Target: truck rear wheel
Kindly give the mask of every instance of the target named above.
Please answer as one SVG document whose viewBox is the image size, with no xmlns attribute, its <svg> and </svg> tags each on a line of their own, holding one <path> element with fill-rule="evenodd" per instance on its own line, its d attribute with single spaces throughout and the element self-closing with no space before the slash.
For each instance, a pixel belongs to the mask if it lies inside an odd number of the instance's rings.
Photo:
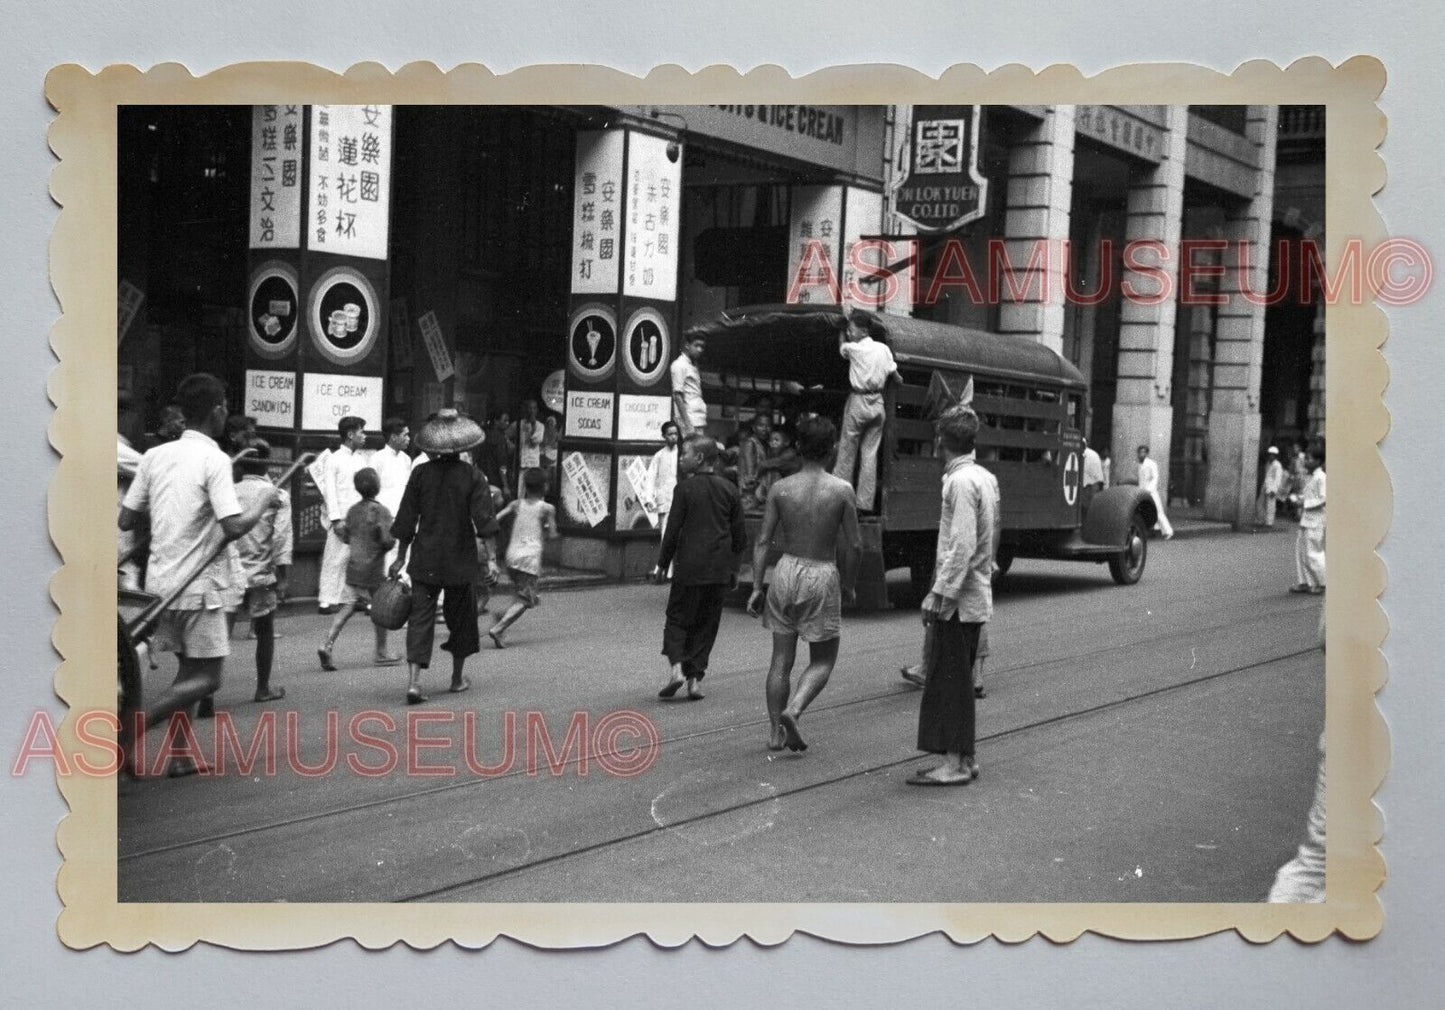
<svg viewBox="0 0 1445 1010">
<path fill-rule="evenodd" d="M 1122 585 L 1133 585 L 1139 581 L 1144 571 L 1147 559 L 1147 530 L 1141 517 L 1136 513 L 1132 518 L 1126 533 L 1125 542 L 1119 554 L 1108 560 L 1111 575 L 1116 583 Z"/>
</svg>

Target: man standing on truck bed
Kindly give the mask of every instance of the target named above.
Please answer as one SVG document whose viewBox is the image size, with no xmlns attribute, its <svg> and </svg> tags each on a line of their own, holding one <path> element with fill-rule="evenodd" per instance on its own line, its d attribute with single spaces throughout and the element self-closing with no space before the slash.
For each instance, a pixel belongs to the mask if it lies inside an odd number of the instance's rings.
<svg viewBox="0 0 1445 1010">
<path fill-rule="evenodd" d="M 835 436 L 834 426 L 825 418 L 812 418 L 798 425 L 798 452 L 802 465 L 800 472 L 776 482 L 767 495 L 764 518 L 754 549 L 754 586 L 747 608 L 752 615 L 761 617 L 774 636 L 766 697 L 771 729 L 768 749 L 802 751 L 807 747 L 797 729 L 797 719 L 827 683 L 836 662 L 840 642 L 842 602 L 852 603 L 861 545 L 851 485 L 823 470 Z M 790 698 L 790 679 L 799 637 L 810 643 L 810 660 Z M 782 554 L 776 566 L 764 609 L 763 582 L 773 543 Z M 843 563 L 841 578 L 836 561 L 841 552 Z"/>
<path fill-rule="evenodd" d="M 890 381 L 897 381 L 897 367 L 890 348 L 873 338 L 883 334 L 882 325 L 874 314 L 853 308 L 839 334 L 839 354 L 849 361 L 850 394 L 845 406 L 834 476 L 849 482 L 853 480 L 855 459 L 859 456 L 856 489 L 857 509 L 873 512 L 877 477 L 878 456 L 882 437 L 885 412 L 883 392 Z"/>
</svg>

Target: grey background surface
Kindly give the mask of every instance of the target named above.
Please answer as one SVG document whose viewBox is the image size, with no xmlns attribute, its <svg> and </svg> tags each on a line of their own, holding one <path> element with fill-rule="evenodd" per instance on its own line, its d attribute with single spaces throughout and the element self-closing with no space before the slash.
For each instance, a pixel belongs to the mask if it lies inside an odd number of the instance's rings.
<svg viewBox="0 0 1445 1010">
<path fill-rule="evenodd" d="M 780 63 L 796 74 L 839 62 L 897 61 L 933 74 L 960 60 L 982 65 L 1076 63 L 1087 73 L 1139 60 L 1187 60 L 1225 69 L 1261 56 L 1282 64 L 1315 53 L 1336 62 L 1363 51 L 1381 57 L 1391 76 L 1382 102 L 1391 126 L 1384 152 L 1391 178 L 1379 204 L 1391 229 L 1445 251 L 1439 184 L 1440 34 L 1424 4 L 1323 5 L 1299 0 L 1172 5 L 1107 2 L 1067 9 L 1051 3 L 891 3 L 743 0 L 704 9 L 653 0 L 613 10 L 583 0 L 512 7 L 476 3 L 259 0 L 222 6 L 170 0 L 139 4 L 53 0 L 45 4 L 4 3 L 3 212 L 0 402 L 5 404 L 0 503 L 6 534 L 6 604 L 0 616 L 6 704 L 0 707 L 0 752 L 8 770 L 34 711 L 61 712 L 50 685 L 57 658 L 47 638 L 54 613 L 44 586 L 59 560 L 47 537 L 45 491 L 55 461 L 45 437 L 51 413 L 44 382 L 53 360 L 45 335 L 59 310 L 47 282 L 47 247 L 56 212 L 46 187 L 53 160 L 45 142 L 44 74 L 54 64 L 185 62 L 196 73 L 246 59 L 304 58 L 339 70 L 358 60 L 484 62 L 498 72 L 534 62 L 603 62 L 639 74 L 658 63 Z M 3 782 L 0 943 L 8 1003 L 45 1006 L 96 998 L 151 1007 L 251 1002 L 386 1006 L 427 996 L 468 1001 L 626 1005 L 836 1003 L 856 1005 L 917 999 L 933 1006 L 968 1003 L 1175 1006 L 1425 1006 L 1442 985 L 1441 873 L 1432 858 L 1441 821 L 1442 626 L 1437 573 L 1442 557 L 1439 417 L 1442 297 L 1439 284 L 1422 304 L 1390 312 L 1391 433 L 1383 448 L 1395 485 L 1397 519 L 1382 552 L 1390 568 L 1391 681 L 1380 697 L 1393 737 L 1393 770 L 1378 799 L 1386 813 L 1386 928 L 1374 942 L 1253 946 L 1229 934 L 1187 943 L 1131 944 L 1086 937 L 1074 943 L 956 946 L 936 936 L 893 948 L 851 949 L 801 937 L 771 950 L 744 941 L 720 952 L 696 944 L 668 953 L 638 938 L 608 950 L 562 955 L 502 941 L 483 952 L 367 952 L 347 942 L 316 952 L 262 956 L 205 948 L 181 955 L 67 951 L 55 938 L 57 853 L 52 833 L 65 809 L 48 770 Z"/>
</svg>

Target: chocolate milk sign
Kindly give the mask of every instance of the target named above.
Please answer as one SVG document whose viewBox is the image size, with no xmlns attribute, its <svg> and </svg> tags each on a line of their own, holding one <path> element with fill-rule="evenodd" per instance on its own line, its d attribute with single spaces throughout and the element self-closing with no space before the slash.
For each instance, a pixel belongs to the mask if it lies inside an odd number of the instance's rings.
<svg viewBox="0 0 1445 1010">
<path fill-rule="evenodd" d="M 980 106 L 921 106 L 911 106 L 898 130 L 899 146 L 895 154 L 895 170 L 892 191 L 893 212 L 915 225 L 920 232 L 950 232 L 985 215 L 987 182 L 978 169 Z"/>
</svg>

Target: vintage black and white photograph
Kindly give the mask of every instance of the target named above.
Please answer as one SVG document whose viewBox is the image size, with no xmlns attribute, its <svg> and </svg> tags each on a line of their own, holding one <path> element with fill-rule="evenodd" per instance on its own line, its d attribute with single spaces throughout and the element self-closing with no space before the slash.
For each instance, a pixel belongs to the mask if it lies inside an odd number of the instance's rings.
<svg viewBox="0 0 1445 1010">
<path fill-rule="evenodd" d="M 1323 897 L 1322 809 L 1312 809 L 1323 717 L 1322 601 L 1325 585 L 1323 106 L 788 106 L 462 108 L 298 105 L 123 108 L 119 120 L 120 683 L 129 739 L 119 805 L 119 896 L 128 901 L 1264 901 Z M 940 871 L 965 856 L 982 871 L 960 880 Z"/>
<path fill-rule="evenodd" d="M 132 105 L 117 110 L 118 691 L 124 766 L 116 789 L 120 902 L 1304 902 L 1324 899 L 1324 595 L 1326 591 L 1325 142 L 1324 105 L 761 105 Z"/>
</svg>

